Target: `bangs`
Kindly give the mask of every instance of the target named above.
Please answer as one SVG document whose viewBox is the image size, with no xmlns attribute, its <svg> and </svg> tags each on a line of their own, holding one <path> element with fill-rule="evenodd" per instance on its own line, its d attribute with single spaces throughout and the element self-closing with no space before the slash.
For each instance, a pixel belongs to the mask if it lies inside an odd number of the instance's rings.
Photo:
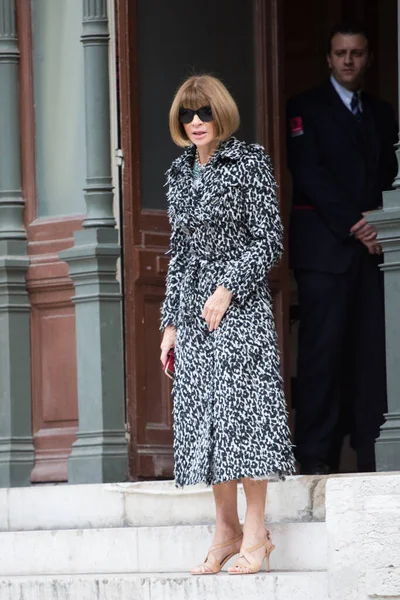
<svg viewBox="0 0 400 600">
<path fill-rule="evenodd" d="M 227 89 L 221 81 L 210 75 L 191 76 L 180 87 L 176 93 L 169 114 L 169 121 L 171 136 L 173 140 L 178 146 L 185 147 L 191 144 L 185 132 L 183 124 L 179 121 L 179 111 L 182 107 L 187 109 L 196 110 L 206 106 L 211 108 L 213 119 L 215 137 L 220 141 L 228 139 L 239 127 L 240 119 L 237 106 Z"/>
<path fill-rule="evenodd" d="M 200 88 L 200 86 L 195 83 L 193 85 L 189 86 L 186 90 L 182 91 L 180 102 L 181 106 L 185 108 L 189 108 L 195 110 L 204 106 L 210 106 L 210 101 L 206 94 Z"/>
</svg>

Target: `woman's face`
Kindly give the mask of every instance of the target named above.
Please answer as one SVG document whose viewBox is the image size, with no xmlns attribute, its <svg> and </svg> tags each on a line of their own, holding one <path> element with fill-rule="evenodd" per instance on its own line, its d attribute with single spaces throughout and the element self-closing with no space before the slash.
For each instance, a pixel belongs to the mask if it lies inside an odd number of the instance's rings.
<svg viewBox="0 0 400 600">
<path fill-rule="evenodd" d="M 214 121 L 204 122 L 200 120 L 199 116 L 195 114 L 192 121 L 187 124 L 183 124 L 184 130 L 189 140 L 199 148 L 205 146 L 207 146 L 213 143 L 216 137 L 215 132 L 215 128 Z"/>
</svg>

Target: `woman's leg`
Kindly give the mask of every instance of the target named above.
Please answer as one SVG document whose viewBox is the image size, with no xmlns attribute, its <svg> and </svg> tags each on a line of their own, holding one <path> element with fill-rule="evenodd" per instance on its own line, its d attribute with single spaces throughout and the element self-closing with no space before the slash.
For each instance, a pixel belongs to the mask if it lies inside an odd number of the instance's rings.
<svg viewBox="0 0 400 600">
<path fill-rule="evenodd" d="M 216 527 L 211 547 L 226 543 L 242 534 L 242 531 L 238 516 L 237 507 L 237 481 L 234 480 L 213 486 L 213 491 L 216 510 Z M 234 543 L 228 546 L 212 550 L 212 555 L 220 564 L 228 554 L 232 553 L 235 548 L 238 552 L 241 545 L 241 538 Z M 190 571 L 195 574 L 201 572 L 202 566 Z M 211 571 L 211 564 L 207 566 L 207 560 L 205 564 L 207 571 Z"/>
<path fill-rule="evenodd" d="M 247 506 L 245 520 L 243 530 L 243 537 L 242 548 L 247 549 L 258 545 L 266 538 L 267 532 L 264 519 L 268 481 L 264 480 L 255 480 L 244 478 L 242 481 L 246 497 Z M 258 550 L 252 552 L 252 556 L 257 562 L 261 562 L 265 554 L 265 547 L 262 547 Z M 243 557 L 237 561 L 237 564 L 249 567 L 249 563 Z M 232 567 L 230 571 L 241 571 Z"/>
<path fill-rule="evenodd" d="M 245 538 L 256 543 L 264 539 L 266 534 L 265 521 L 265 512 L 268 480 L 255 480 L 244 478 L 242 481 L 245 493 L 247 506 L 244 527 L 244 532 Z"/>
<path fill-rule="evenodd" d="M 240 534 L 242 532 L 239 520 L 237 506 L 237 480 L 233 480 L 213 486 L 213 491 L 216 510 L 216 527 L 213 542 L 213 544 L 220 544 Z"/>
</svg>

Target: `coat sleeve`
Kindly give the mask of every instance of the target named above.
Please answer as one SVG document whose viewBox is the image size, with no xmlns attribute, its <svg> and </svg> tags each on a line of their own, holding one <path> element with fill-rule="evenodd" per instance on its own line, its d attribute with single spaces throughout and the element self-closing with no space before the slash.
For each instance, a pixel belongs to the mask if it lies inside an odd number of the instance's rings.
<svg viewBox="0 0 400 600">
<path fill-rule="evenodd" d="M 182 278 L 185 270 L 185 255 L 184 234 L 179 231 L 172 231 L 170 242 L 170 259 L 168 267 L 166 282 L 166 294 L 161 311 L 161 324 L 160 329 L 164 330 L 168 325 L 172 325 L 176 326 L 177 320 L 177 315 L 179 307 L 179 301 Z"/>
<path fill-rule="evenodd" d="M 167 326 L 172 325 L 176 326 L 182 280 L 185 271 L 187 238 L 183 231 L 175 225 L 175 221 L 172 216 L 173 212 L 171 201 L 171 187 L 168 192 L 169 202 L 169 218 L 171 226 L 170 248 L 168 253 L 170 256 L 166 280 L 166 292 L 165 299 L 161 308 L 161 320 L 160 329 L 164 330 Z M 170 176 L 171 170 L 168 173 L 168 185 L 171 180 Z"/>
<path fill-rule="evenodd" d="M 340 238 L 344 240 L 349 239 L 351 228 L 362 216 L 347 193 L 335 182 L 334 178 L 321 162 L 319 155 L 313 116 L 309 113 L 313 109 L 293 100 L 288 103 L 287 111 L 288 125 L 288 164 L 292 177 L 294 186 L 315 208 L 328 227 Z M 291 133 L 292 124 L 296 118 L 301 125 L 302 131 L 293 137 Z"/>
<path fill-rule="evenodd" d="M 246 212 L 246 220 L 245 225 L 248 229 L 250 240 L 247 248 L 239 258 L 232 260 L 227 263 L 226 269 L 219 284 L 232 291 L 234 299 L 241 304 L 266 280 L 268 273 L 279 260 L 283 251 L 283 234 L 275 183 L 270 159 L 260 146 L 256 146 L 247 171 L 247 181 L 244 189 Z"/>
</svg>

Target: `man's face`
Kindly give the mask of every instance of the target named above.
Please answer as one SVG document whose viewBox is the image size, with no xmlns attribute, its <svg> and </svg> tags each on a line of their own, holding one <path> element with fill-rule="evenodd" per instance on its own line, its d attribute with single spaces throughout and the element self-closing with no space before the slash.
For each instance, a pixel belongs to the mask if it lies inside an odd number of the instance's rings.
<svg viewBox="0 0 400 600">
<path fill-rule="evenodd" d="M 331 45 L 331 50 L 327 57 L 328 64 L 335 79 L 344 87 L 353 91 L 359 89 L 362 83 L 364 74 L 368 67 L 370 62 L 370 56 L 368 48 L 368 42 L 364 35 L 360 34 L 342 34 L 338 33 L 332 38 Z"/>
</svg>

